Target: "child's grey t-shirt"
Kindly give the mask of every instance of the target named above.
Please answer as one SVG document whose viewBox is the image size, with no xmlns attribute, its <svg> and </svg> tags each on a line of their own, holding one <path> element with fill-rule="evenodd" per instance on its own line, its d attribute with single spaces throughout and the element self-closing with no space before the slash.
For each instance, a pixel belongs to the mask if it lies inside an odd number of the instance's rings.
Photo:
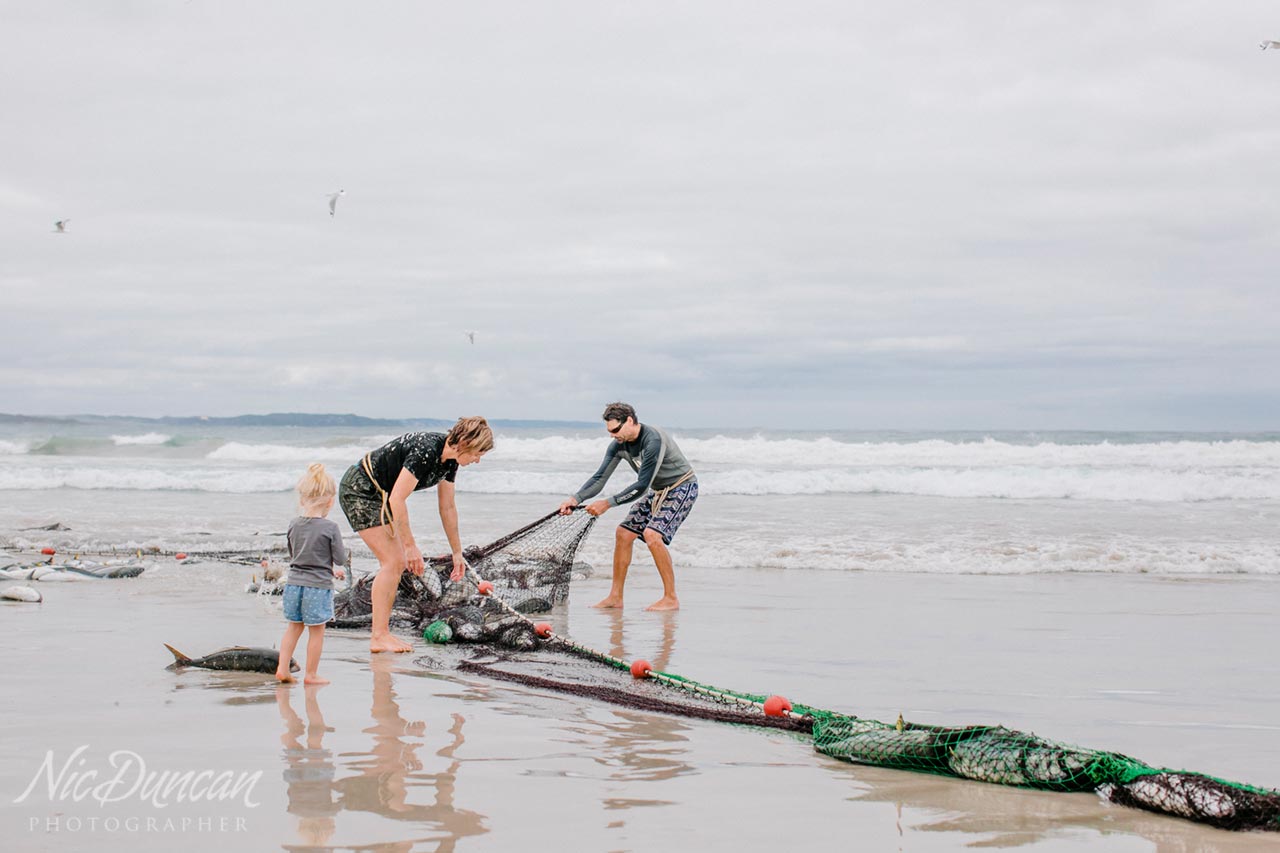
<svg viewBox="0 0 1280 853">
<path fill-rule="evenodd" d="M 291 567 L 285 583 L 299 586 L 326 589 L 333 589 L 333 566 L 347 563 L 347 553 L 337 524 L 329 519 L 320 517 L 297 517 L 290 523 L 287 534 Z"/>
</svg>

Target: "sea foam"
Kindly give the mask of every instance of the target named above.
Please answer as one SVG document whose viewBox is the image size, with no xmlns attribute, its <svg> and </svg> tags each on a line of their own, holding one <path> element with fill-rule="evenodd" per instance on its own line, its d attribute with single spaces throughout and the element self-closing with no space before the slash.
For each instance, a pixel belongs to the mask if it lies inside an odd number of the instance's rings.
<svg viewBox="0 0 1280 853">
<path fill-rule="evenodd" d="M 117 446 L 149 446 L 166 444 L 172 440 L 172 436 L 154 432 L 150 432 L 139 435 L 112 435 L 111 440 Z"/>
</svg>

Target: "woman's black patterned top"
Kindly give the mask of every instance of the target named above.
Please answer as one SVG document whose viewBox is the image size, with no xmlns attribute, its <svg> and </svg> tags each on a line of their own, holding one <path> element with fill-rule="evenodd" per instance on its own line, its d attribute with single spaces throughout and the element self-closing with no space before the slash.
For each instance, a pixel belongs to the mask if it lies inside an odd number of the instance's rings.
<svg viewBox="0 0 1280 853">
<path fill-rule="evenodd" d="M 415 491 L 435 486 L 442 480 L 454 483 L 458 466 L 456 460 L 440 461 L 445 445 L 446 434 L 433 432 L 414 432 L 401 435 L 371 453 L 371 467 L 378 485 L 388 493 L 392 490 L 401 470 L 406 468 L 417 480 Z"/>
</svg>

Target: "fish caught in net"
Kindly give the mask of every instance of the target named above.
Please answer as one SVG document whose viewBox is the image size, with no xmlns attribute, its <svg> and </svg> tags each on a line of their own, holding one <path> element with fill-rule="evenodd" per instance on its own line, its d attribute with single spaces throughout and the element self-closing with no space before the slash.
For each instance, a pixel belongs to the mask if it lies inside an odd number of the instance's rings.
<svg viewBox="0 0 1280 853">
<path fill-rule="evenodd" d="M 553 512 L 485 546 L 466 550 L 464 556 L 474 571 L 458 582 L 449 581 L 453 558 L 446 556 L 429 559 L 421 578 L 408 572 L 402 574 L 390 616 L 392 627 L 417 631 L 438 620 L 449 625 L 451 635 L 463 641 L 493 643 L 514 649 L 533 648 L 532 631 L 520 615 L 545 612 L 567 600 L 572 578 L 589 576 L 591 567 L 574 561 L 579 546 L 594 524 L 595 518 L 583 511 L 564 515 Z M 368 575 L 335 595 L 335 618 L 329 625 L 336 628 L 366 628 L 372 621 L 372 586 L 375 575 Z M 479 595 L 480 577 L 494 586 L 492 595 Z"/>
</svg>

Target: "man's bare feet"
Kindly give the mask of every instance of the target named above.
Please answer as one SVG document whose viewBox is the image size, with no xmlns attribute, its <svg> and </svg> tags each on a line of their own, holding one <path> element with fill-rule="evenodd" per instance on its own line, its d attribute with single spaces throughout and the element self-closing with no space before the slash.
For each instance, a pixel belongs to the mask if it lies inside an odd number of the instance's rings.
<svg viewBox="0 0 1280 853">
<path fill-rule="evenodd" d="M 370 648 L 371 653 L 391 652 L 396 653 L 402 653 L 412 651 L 412 645 L 390 634 L 385 635 L 375 635 L 371 637 Z"/>
<path fill-rule="evenodd" d="M 610 595 L 599 602 L 591 606 L 595 608 L 605 609 L 622 608 L 623 604 L 623 600 L 621 596 Z"/>
<path fill-rule="evenodd" d="M 276 670 L 275 677 L 278 682 L 285 683 L 293 683 L 294 679 L 289 671 Z"/>
<path fill-rule="evenodd" d="M 665 596 L 645 609 L 649 611 L 671 611 L 678 610 L 680 606 L 677 598 L 673 596 Z"/>
<path fill-rule="evenodd" d="M 330 684 L 329 680 L 321 678 L 318 676 L 306 676 L 304 679 L 304 685 L 319 685 Z"/>
</svg>

